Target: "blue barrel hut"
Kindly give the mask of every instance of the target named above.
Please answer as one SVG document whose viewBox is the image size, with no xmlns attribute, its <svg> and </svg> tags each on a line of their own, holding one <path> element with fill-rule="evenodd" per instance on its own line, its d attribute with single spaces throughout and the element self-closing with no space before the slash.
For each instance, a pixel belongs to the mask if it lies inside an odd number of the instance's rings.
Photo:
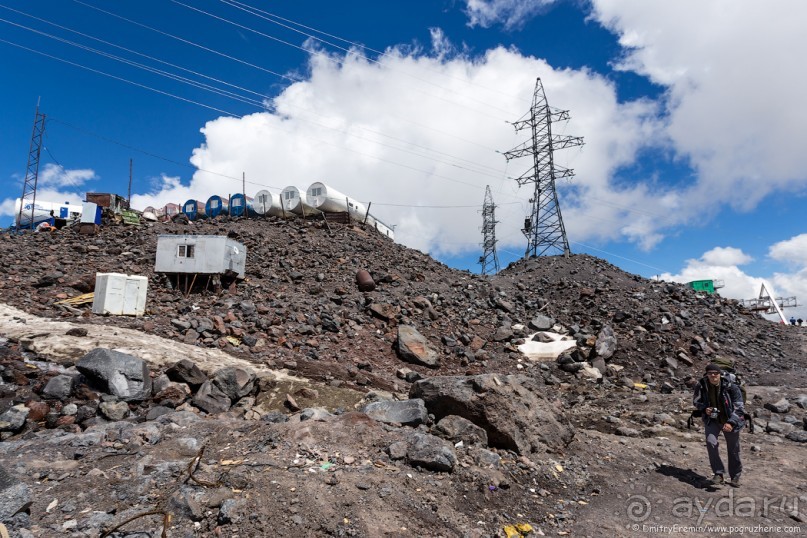
<svg viewBox="0 0 807 538">
<path fill-rule="evenodd" d="M 206 213 L 204 204 L 200 201 L 191 199 L 185 202 L 182 207 L 182 213 L 186 215 L 188 219 L 192 221 L 206 217 Z"/>
<path fill-rule="evenodd" d="M 238 193 L 231 196 L 229 205 L 230 211 L 230 215 L 234 217 L 239 216 L 253 216 L 256 214 L 253 208 L 253 198 L 246 196 L 242 193 Z"/>
<path fill-rule="evenodd" d="M 229 202 L 228 198 L 216 195 L 212 195 L 207 201 L 205 208 L 206 213 L 210 218 L 214 218 L 222 214 L 227 215 L 229 214 Z"/>
</svg>

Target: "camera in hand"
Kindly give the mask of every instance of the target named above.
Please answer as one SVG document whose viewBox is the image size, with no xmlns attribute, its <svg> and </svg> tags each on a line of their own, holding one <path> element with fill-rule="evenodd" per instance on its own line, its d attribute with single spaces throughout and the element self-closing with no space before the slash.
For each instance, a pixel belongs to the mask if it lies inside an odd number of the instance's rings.
<svg viewBox="0 0 807 538">
<path fill-rule="evenodd" d="M 718 416 L 719 414 L 717 409 L 712 409 L 709 415 L 709 416 L 711 419 L 715 419 L 719 417 Z"/>
</svg>

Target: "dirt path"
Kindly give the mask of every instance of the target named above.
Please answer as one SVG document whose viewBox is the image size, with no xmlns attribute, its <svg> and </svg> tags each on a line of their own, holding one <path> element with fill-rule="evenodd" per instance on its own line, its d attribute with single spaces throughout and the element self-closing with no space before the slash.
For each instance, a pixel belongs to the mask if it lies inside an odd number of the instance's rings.
<svg viewBox="0 0 807 538">
<path fill-rule="evenodd" d="M 765 433 L 763 419 L 754 434 L 744 431 L 741 437 L 742 457 L 744 468 L 741 488 L 726 486 L 716 489 L 702 484 L 711 475 L 700 423 L 690 431 L 671 428 L 666 433 L 648 438 L 623 437 L 591 429 L 578 432 L 579 446 L 593 463 L 591 473 L 607 485 L 578 516 L 577 524 L 572 530 L 571 536 L 637 536 L 650 535 L 725 536 L 741 534 L 760 536 L 807 536 L 807 471 L 804 466 L 805 446 L 779 436 Z M 750 394 L 761 392 L 770 395 L 778 391 L 776 387 L 749 387 Z M 726 463 L 725 444 L 721 442 L 721 455 Z"/>
</svg>

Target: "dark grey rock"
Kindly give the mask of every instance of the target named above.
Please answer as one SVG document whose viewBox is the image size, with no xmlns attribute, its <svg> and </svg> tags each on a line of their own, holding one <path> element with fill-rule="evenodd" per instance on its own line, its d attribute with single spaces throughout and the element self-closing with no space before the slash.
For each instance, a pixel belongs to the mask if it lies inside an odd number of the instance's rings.
<svg viewBox="0 0 807 538">
<path fill-rule="evenodd" d="M 603 326 L 598 335 L 595 347 L 595 351 L 597 355 L 607 361 L 608 359 L 612 357 L 617 348 L 617 340 L 613 329 L 608 325 Z"/>
<path fill-rule="evenodd" d="M 552 328 L 556 321 L 553 318 L 539 314 L 533 317 L 528 324 L 529 328 L 536 331 L 546 331 Z"/>
<path fill-rule="evenodd" d="M 486 446 L 488 441 L 487 432 L 472 422 L 462 417 L 454 415 L 450 415 L 441 419 L 436 425 L 436 430 L 454 443 L 461 441 L 467 444 L 475 445 Z"/>
<path fill-rule="evenodd" d="M 212 383 L 231 399 L 232 403 L 251 393 L 255 385 L 256 375 L 253 371 L 235 367 L 225 367 L 215 372 L 211 379 Z"/>
<path fill-rule="evenodd" d="M 100 390 L 124 400 L 143 400 L 151 396 L 151 380 L 147 363 L 137 357 L 105 348 L 96 348 L 88 353 L 76 363 L 76 368 L 83 374 Z"/>
<path fill-rule="evenodd" d="M 232 402 L 228 395 L 223 392 L 209 380 L 203 383 L 192 400 L 193 405 L 211 414 L 223 412 L 229 410 Z"/>
<path fill-rule="evenodd" d="M 785 397 L 774 403 L 768 402 L 764 404 L 764 408 L 769 410 L 775 413 L 783 414 L 789 412 L 791 406 Z"/>
<path fill-rule="evenodd" d="M 163 415 L 174 412 L 174 410 L 168 407 L 158 405 L 151 408 L 146 415 L 146 420 L 151 421 L 156 419 Z"/>
<path fill-rule="evenodd" d="M 441 439 L 432 435 L 419 433 L 413 433 L 409 441 L 409 445 L 407 451 L 407 459 L 410 464 L 414 466 L 419 466 L 432 471 L 443 472 L 448 472 L 452 471 L 457 461 L 457 459 L 452 445 Z"/>
<path fill-rule="evenodd" d="M 61 400 L 63 400 L 69 397 L 73 388 L 74 380 L 73 376 L 61 374 L 54 377 L 49 380 L 42 392 L 43 397 Z"/>
<path fill-rule="evenodd" d="M 427 422 L 428 414 L 424 403 L 422 399 L 410 399 L 402 401 L 391 401 L 391 400 L 371 402 L 364 407 L 362 411 L 375 420 L 386 423 L 396 423 L 406 425 L 415 426 Z"/>
<path fill-rule="evenodd" d="M 0 521 L 6 522 L 19 512 L 27 510 L 32 505 L 32 497 L 28 486 L 10 474 L 2 467 L 0 467 Z"/>
<path fill-rule="evenodd" d="M 30 411 L 28 407 L 23 404 L 19 404 L 14 406 L 13 406 L 0 415 L 0 431 L 9 432 L 15 432 L 20 430 L 24 425 Z"/>
<path fill-rule="evenodd" d="M 536 451 L 543 451 L 547 448 L 562 449 L 573 439 L 574 431 L 558 405 L 547 400 L 543 393 L 545 385 L 532 378 L 521 375 L 482 374 L 475 376 L 441 376 L 424 379 L 413 384 L 410 390 L 410 397 L 423 399 L 428 411 L 439 420 L 450 415 L 460 416 L 486 430 L 490 447 L 509 449 L 524 454 Z"/>
<path fill-rule="evenodd" d="M 171 381 L 186 383 L 194 389 L 198 388 L 207 380 L 207 376 L 201 371 L 195 363 L 187 359 L 182 359 L 166 370 L 166 374 Z M 212 329 L 212 321 L 211 326 Z"/>
<path fill-rule="evenodd" d="M 796 442 L 803 443 L 807 443 L 807 431 L 801 430 L 792 431 L 785 435 L 785 438 Z"/>
</svg>

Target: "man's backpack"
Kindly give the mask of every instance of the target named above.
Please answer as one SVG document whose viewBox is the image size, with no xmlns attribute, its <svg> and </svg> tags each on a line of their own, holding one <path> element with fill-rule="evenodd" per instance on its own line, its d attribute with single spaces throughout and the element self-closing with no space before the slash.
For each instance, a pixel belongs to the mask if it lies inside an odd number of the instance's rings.
<svg viewBox="0 0 807 538">
<path fill-rule="evenodd" d="M 740 375 L 736 372 L 736 362 L 730 359 L 720 357 L 713 360 L 713 363 L 721 367 L 722 373 L 721 377 L 737 385 L 741 392 L 744 404 L 748 403 L 745 386 Z"/>
<path fill-rule="evenodd" d="M 722 371 L 721 377 L 725 380 L 734 384 L 740 389 L 744 405 L 745 410 L 743 418 L 748 427 L 749 433 L 754 433 L 754 427 L 753 419 L 747 407 L 748 401 L 746 394 L 746 389 L 741 377 L 736 370 L 736 364 L 733 360 L 721 357 L 717 357 L 712 362 L 720 367 Z M 688 430 L 691 428 L 695 418 L 701 418 L 703 413 L 699 410 L 693 410 L 687 421 Z"/>
</svg>

